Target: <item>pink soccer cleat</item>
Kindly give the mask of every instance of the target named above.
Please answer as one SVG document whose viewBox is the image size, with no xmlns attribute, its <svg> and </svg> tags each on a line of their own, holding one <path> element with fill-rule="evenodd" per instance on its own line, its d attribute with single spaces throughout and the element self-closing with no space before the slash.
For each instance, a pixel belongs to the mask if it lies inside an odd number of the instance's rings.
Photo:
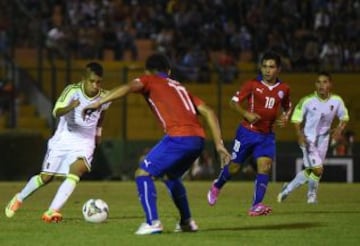
<svg viewBox="0 0 360 246">
<path fill-rule="evenodd" d="M 248 215 L 251 216 L 258 216 L 267 215 L 271 213 L 272 212 L 272 208 L 261 203 L 259 203 L 250 208 L 252 209 L 250 209 L 248 212 Z"/>
<path fill-rule="evenodd" d="M 214 183 L 208 192 L 207 196 L 208 202 L 210 206 L 214 206 L 217 200 L 220 193 L 220 189 L 216 187 L 215 187 Z"/>
</svg>

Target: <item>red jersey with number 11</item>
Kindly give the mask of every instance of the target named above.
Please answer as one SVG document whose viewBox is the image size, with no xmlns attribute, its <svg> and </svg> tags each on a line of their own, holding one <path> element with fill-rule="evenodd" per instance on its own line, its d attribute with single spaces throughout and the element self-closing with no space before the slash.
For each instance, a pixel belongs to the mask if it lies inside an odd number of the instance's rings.
<svg viewBox="0 0 360 246">
<path fill-rule="evenodd" d="M 285 112 L 291 108 L 290 94 L 290 90 L 288 85 L 282 82 L 278 81 L 273 85 L 269 85 L 262 81 L 257 79 L 253 79 L 244 83 L 240 89 L 232 98 L 232 101 L 236 102 L 239 104 L 246 100 L 247 102 L 247 109 L 249 112 L 253 112 L 259 115 L 262 118 L 253 124 L 251 124 L 244 119 L 241 124 L 245 127 L 251 130 L 262 133 L 267 133 L 272 132 L 274 123 L 278 115 L 281 106 Z"/>
<path fill-rule="evenodd" d="M 165 133 L 170 136 L 196 136 L 205 137 L 205 132 L 198 118 L 198 113 L 196 107 L 204 103 L 202 100 L 195 96 L 191 95 L 181 83 L 161 75 L 144 75 L 138 78 L 140 82 L 145 86 L 138 92 L 142 94 L 150 106 L 153 112 L 157 117 L 163 128 Z"/>
</svg>

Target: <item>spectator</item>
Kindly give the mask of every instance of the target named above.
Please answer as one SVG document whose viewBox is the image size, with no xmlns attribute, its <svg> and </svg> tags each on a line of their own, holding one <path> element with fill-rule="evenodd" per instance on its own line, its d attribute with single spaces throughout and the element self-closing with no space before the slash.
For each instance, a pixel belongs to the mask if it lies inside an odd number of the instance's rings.
<svg viewBox="0 0 360 246">
<path fill-rule="evenodd" d="M 115 52 L 115 59 L 118 60 L 123 60 L 124 56 L 124 52 L 127 50 L 130 50 L 132 60 L 137 60 L 138 56 L 138 52 L 137 47 L 135 41 L 135 36 L 132 29 L 130 25 L 130 23 L 126 23 L 126 24 L 116 27 L 116 36 L 118 44 L 117 44 Z"/>
<path fill-rule="evenodd" d="M 324 43 L 321 49 L 320 58 L 321 65 L 323 69 L 330 70 L 334 70 L 338 71 L 340 68 L 342 58 L 341 53 L 341 48 L 335 40 L 336 39 L 332 38 L 331 39 Z"/>
<path fill-rule="evenodd" d="M 236 58 L 234 57 L 236 55 L 229 50 L 221 50 L 218 56 L 215 64 L 217 69 L 218 69 L 220 81 L 224 83 L 230 83 L 234 81 L 238 76 L 239 71 L 238 71 Z"/>
<path fill-rule="evenodd" d="M 45 46 L 46 44 L 48 58 L 49 60 L 58 59 L 65 59 L 67 56 L 67 46 L 66 35 L 63 27 L 59 26 L 55 26 L 49 30 L 47 34 L 46 41 Z"/>
</svg>

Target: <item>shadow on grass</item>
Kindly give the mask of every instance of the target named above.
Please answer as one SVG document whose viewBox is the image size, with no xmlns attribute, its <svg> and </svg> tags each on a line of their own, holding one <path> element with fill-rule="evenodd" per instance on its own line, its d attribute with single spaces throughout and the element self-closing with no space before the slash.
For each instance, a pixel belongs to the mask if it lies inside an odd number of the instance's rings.
<svg viewBox="0 0 360 246">
<path fill-rule="evenodd" d="M 251 226 L 237 227 L 217 228 L 202 229 L 202 231 L 240 231 L 261 230 L 291 230 L 302 229 L 327 226 L 326 225 L 322 223 L 317 223 L 303 222 L 301 223 L 288 223 L 284 224 L 266 225 Z"/>
</svg>

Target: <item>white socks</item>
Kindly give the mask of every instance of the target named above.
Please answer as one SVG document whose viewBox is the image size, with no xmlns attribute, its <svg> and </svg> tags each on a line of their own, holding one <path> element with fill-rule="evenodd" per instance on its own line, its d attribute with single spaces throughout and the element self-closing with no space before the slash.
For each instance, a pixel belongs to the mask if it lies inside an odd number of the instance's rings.
<svg viewBox="0 0 360 246">
<path fill-rule="evenodd" d="M 76 186 L 80 179 L 79 177 L 73 174 L 68 174 L 67 177 L 60 186 L 49 208 L 56 211 L 59 211 L 66 202 L 73 192 Z"/>
<path fill-rule="evenodd" d="M 309 177 L 308 190 L 308 196 L 316 196 L 319 184 L 320 179 L 321 178 L 317 176 L 313 173 L 311 173 Z"/>
<path fill-rule="evenodd" d="M 303 171 L 298 172 L 294 179 L 288 184 L 286 188 L 283 192 L 283 194 L 288 194 L 300 186 L 304 184 L 309 180 L 309 176 L 307 175 L 305 170 L 301 170 Z"/>
<path fill-rule="evenodd" d="M 20 202 L 21 202 L 29 196 L 35 191 L 40 188 L 44 184 L 40 176 L 41 175 L 36 175 L 32 177 L 21 191 L 18 195 L 17 197 Z"/>
</svg>

